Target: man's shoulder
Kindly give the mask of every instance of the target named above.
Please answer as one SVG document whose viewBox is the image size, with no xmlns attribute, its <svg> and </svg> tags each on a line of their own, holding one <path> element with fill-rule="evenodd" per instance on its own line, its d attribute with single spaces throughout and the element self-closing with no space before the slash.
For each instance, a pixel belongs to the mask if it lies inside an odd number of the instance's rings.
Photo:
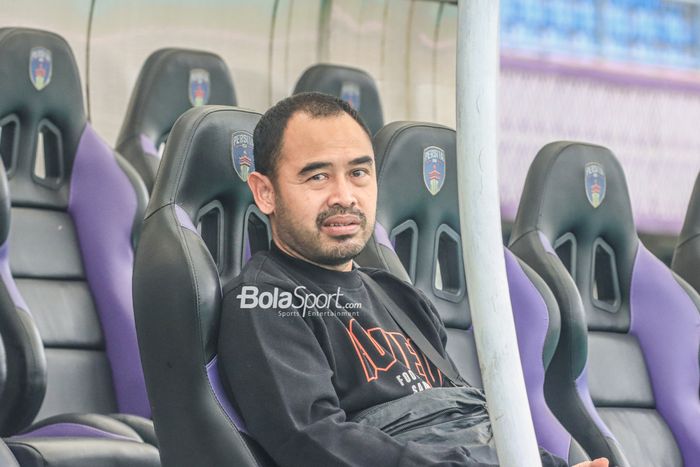
<svg viewBox="0 0 700 467">
<path fill-rule="evenodd" d="M 410 284 L 401 280 L 397 277 L 382 269 L 371 267 L 364 267 L 362 266 L 357 269 L 361 272 L 369 276 L 373 279 L 378 282 L 396 283 L 403 284 L 410 286 Z"/>
<path fill-rule="evenodd" d="M 411 283 L 401 279 L 387 271 L 382 269 L 366 267 L 361 267 L 359 270 L 369 276 L 382 287 L 385 291 L 390 292 L 413 295 L 422 299 L 426 299 L 423 293 Z"/>
<path fill-rule="evenodd" d="M 442 336 L 444 333 L 444 325 L 440 316 L 437 310 L 426 295 L 421 290 L 410 283 L 384 270 L 369 268 L 361 268 L 361 270 L 371 277 L 391 298 L 397 305 L 417 323 L 421 323 L 428 324 L 423 320 L 427 319 L 435 328 L 444 344 L 444 340 Z"/>
<path fill-rule="evenodd" d="M 276 287 L 285 288 L 293 283 L 293 279 L 288 271 L 275 257 L 270 251 L 263 251 L 255 254 L 243 268 L 240 274 L 226 285 L 223 291 L 224 295 L 245 285 L 252 285 Z"/>
</svg>

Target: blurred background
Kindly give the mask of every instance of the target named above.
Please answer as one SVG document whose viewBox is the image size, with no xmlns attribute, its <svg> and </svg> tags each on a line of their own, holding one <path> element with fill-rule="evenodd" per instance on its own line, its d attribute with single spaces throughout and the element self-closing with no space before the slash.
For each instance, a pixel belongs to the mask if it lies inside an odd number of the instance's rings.
<svg viewBox="0 0 700 467">
<path fill-rule="evenodd" d="M 579 140 L 606 145 L 620 158 L 625 169 L 638 228 L 653 242 L 665 242 L 672 247 L 683 220 L 692 186 L 700 166 L 700 9 L 695 1 L 665 0 L 501 0 L 501 65 L 500 92 L 500 179 L 503 220 L 513 220 L 528 166 L 539 148 L 556 139 Z M 240 105 L 260 111 L 290 93 L 303 70 L 319 61 L 363 68 L 377 80 L 386 121 L 409 119 L 438 122 L 455 127 L 455 90 L 457 10 L 456 1 L 397 0 L 0 0 L 0 26 L 26 26 L 52 30 L 67 38 L 76 55 L 84 83 L 86 105 L 93 125 L 112 145 L 122 122 L 133 84 L 146 57 L 157 48 L 172 46 L 209 50 L 222 56 L 230 66 Z"/>
</svg>

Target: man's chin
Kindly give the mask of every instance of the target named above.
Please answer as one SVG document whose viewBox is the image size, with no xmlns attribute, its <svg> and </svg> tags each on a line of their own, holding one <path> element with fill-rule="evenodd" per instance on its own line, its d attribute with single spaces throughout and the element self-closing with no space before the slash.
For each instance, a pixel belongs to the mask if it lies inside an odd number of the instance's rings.
<svg viewBox="0 0 700 467">
<path fill-rule="evenodd" d="M 357 240 L 358 235 L 356 234 L 349 234 L 349 235 L 327 236 L 331 242 L 338 243 L 345 243 L 353 240 Z"/>
<path fill-rule="evenodd" d="M 355 235 L 342 239 L 335 237 L 334 241 L 324 247 L 322 255 L 318 255 L 315 262 L 331 266 L 338 266 L 346 263 L 354 259 L 361 252 L 364 247 L 364 244 L 358 241 L 352 242 L 352 240 L 356 240 L 356 236 Z"/>
</svg>

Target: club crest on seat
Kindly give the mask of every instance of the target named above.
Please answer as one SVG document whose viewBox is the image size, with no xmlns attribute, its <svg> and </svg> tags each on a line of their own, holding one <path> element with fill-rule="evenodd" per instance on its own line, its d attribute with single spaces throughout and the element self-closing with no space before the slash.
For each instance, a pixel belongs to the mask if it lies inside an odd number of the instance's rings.
<svg viewBox="0 0 700 467">
<path fill-rule="evenodd" d="M 359 111 L 360 105 L 360 90 L 359 86 L 355 83 L 351 82 L 343 82 L 341 89 L 341 99 L 347 102 L 351 107 L 357 111 Z"/>
<path fill-rule="evenodd" d="M 231 150 L 233 166 L 236 172 L 243 182 L 247 182 L 249 174 L 255 170 L 253 148 L 254 150 L 253 135 L 247 132 L 240 131 L 232 134 L 231 141 Z"/>
<path fill-rule="evenodd" d="M 46 87 L 50 83 L 52 75 L 52 55 L 49 49 L 42 47 L 35 47 L 30 50 L 29 71 L 30 79 L 35 88 L 40 91 Z"/>
<path fill-rule="evenodd" d="M 423 154 L 423 179 L 426 187 L 430 193 L 434 196 L 440 191 L 444 183 L 446 170 L 445 159 L 445 153 L 443 149 L 435 146 L 431 146 L 424 149 Z"/>
<path fill-rule="evenodd" d="M 596 162 L 591 162 L 586 164 L 585 169 L 585 189 L 587 198 L 590 204 L 595 208 L 599 207 L 606 195 L 606 177 L 602 165 Z"/>
<path fill-rule="evenodd" d="M 210 94 L 210 76 L 208 71 L 200 68 L 190 69 L 189 86 L 189 102 L 195 107 L 207 104 Z"/>
</svg>

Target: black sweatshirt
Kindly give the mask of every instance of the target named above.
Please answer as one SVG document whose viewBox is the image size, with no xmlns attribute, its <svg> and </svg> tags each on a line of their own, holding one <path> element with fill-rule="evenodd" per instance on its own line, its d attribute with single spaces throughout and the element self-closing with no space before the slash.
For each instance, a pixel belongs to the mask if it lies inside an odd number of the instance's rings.
<svg viewBox="0 0 700 467">
<path fill-rule="evenodd" d="M 390 466 L 480 466 L 470 459 L 466 449 L 400 443 L 378 429 L 348 421 L 353 415 L 367 408 L 436 386 L 449 385 L 446 379 L 406 337 L 378 299 L 369 292 L 357 271 L 341 272 L 324 269 L 289 256 L 273 246 L 271 251 L 255 255 L 225 292 L 219 342 L 219 360 L 225 386 L 235 397 L 235 403 L 250 433 L 281 467 Z M 435 348 L 445 356 L 446 333 L 435 308 L 417 289 L 380 270 L 362 269 L 382 287 L 411 318 Z"/>
</svg>

